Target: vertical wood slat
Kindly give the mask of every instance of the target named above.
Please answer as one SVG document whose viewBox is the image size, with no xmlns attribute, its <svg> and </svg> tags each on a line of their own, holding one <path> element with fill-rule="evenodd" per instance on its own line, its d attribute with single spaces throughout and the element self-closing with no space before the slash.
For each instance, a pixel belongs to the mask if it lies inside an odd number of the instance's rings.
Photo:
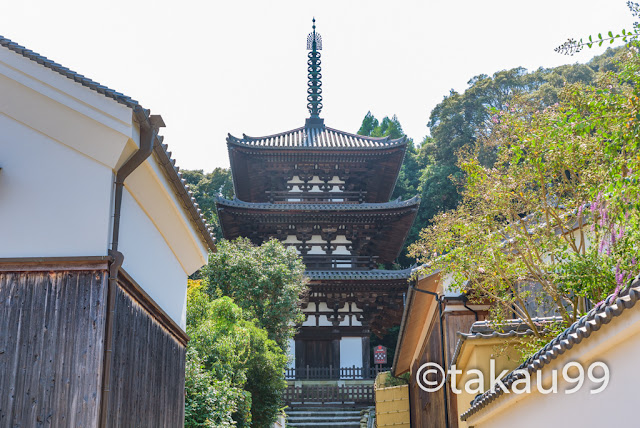
<svg viewBox="0 0 640 428">
<path fill-rule="evenodd" d="M 102 270 L 55 272 L 40 271 L 0 272 L 0 392 L 0 426 L 60 426 L 93 427 L 97 418 L 100 381 L 100 369 L 102 362 L 102 341 L 106 284 L 106 272 Z"/>
<path fill-rule="evenodd" d="M 96 427 L 102 389 L 103 341 L 106 304 L 107 272 L 102 269 L 91 270 L 0 272 L 0 427 L 64 426 Z M 114 355 L 114 382 L 110 399 L 109 426 L 131 427 L 171 427 L 182 426 L 184 415 L 184 376 L 185 348 L 175 337 L 126 293 L 119 289 L 115 323 L 117 340 Z"/>
<path fill-rule="evenodd" d="M 117 287 L 114 326 L 114 363 L 112 367 L 112 398 L 109 404 L 109 411 L 112 421 L 109 426 L 120 427 L 181 427 L 184 420 L 184 370 L 186 349 L 129 294 L 121 287 Z"/>
</svg>

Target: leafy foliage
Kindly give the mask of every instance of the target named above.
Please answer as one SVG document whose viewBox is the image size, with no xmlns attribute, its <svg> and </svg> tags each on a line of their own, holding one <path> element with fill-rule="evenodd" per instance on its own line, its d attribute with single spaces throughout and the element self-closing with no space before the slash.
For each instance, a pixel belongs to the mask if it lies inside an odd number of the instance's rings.
<svg viewBox="0 0 640 428">
<path fill-rule="evenodd" d="M 229 297 L 225 296 L 213 300 L 207 295 L 202 281 L 191 281 L 188 292 L 187 331 L 191 338 L 187 359 L 187 369 L 186 427 L 235 426 L 239 427 L 258 426 L 270 426 L 278 415 L 281 405 L 281 395 L 286 385 L 283 374 L 288 360 L 285 351 L 269 338 L 267 331 L 261 328 Z"/>
<path fill-rule="evenodd" d="M 596 37 L 590 35 L 587 42 L 582 39 L 577 40 L 570 38 L 561 45 L 554 49 L 557 52 L 566 55 L 573 55 L 581 51 L 586 46 L 590 48 L 596 45 L 601 46 L 606 42 L 612 44 L 617 40 L 621 40 L 626 43 L 631 43 L 637 41 L 640 36 L 640 23 L 634 21 L 632 29 L 630 31 L 623 28 L 620 32 L 615 34 L 611 30 L 604 36 L 599 32 Z M 632 15 L 636 18 L 640 16 L 640 4 L 634 2 L 628 1 L 627 5 Z"/>
<path fill-rule="evenodd" d="M 389 371 L 389 375 L 385 377 L 383 387 L 391 387 L 403 385 L 407 385 L 411 383 L 411 373 L 409 372 L 403 374 L 397 377 L 392 376 Z"/>
<path fill-rule="evenodd" d="M 242 392 L 225 381 L 221 381 L 215 378 L 212 373 L 206 370 L 198 353 L 194 348 L 189 347 L 187 351 L 185 381 L 185 427 L 189 428 L 204 427 L 209 428 L 235 426 L 232 416 L 237 409 L 237 403 L 242 397 Z"/>
<path fill-rule="evenodd" d="M 234 241 L 221 240 L 215 253 L 210 254 L 209 262 L 202 270 L 207 292 L 211 297 L 229 296 L 252 318 L 256 319 L 257 324 L 268 332 L 269 338 L 275 340 L 281 348 L 286 349 L 289 340 L 295 333 L 295 324 L 302 322 L 303 316 L 299 304 L 300 298 L 306 293 L 306 278 L 304 274 L 305 266 L 292 247 L 288 249 L 277 240 L 271 240 L 259 246 L 252 245 L 249 239 L 240 238 Z"/>
<path fill-rule="evenodd" d="M 358 131 L 359 135 L 369 136 L 374 138 L 389 137 L 393 139 L 401 138 L 404 134 L 400 123 L 395 114 L 391 119 L 388 117 L 384 117 L 381 123 L 369 111 L 365 116 L 361 127 Z"/>
<path fill-rule="evenodd" d="M 211 173 L 204 173 L 203 170 L 182 170 L 182 174 L 202 211 L 204 216 L 208 223 L 214 227 L 216 238 L 221 239 L 222 234 L 216 212 L 215 201 L 218 193 L 227 198 L 233 197 L 234 193 L 232 179 L 230 169 L 226 168 L 215 168 Z"/>
<path fill-rule="evenodd" d="M 412 259 L 408 256 L 407 247 L 418 239 L 420 230 L 430 225 L 434 217 L 443 212 L 456 208 L 462 199 L 461 194 L 465 184 L 465 174 L 458 162 L 458 152 L 475 148 L 480 138 L 484 138 L 492 131 L 494 126 L 492 109 L 503 110 L 517 97 L 540 110 L 558 103 L 560 93 L 566 85 L 581 83 L 588 84 L 595 82 L 597 74 L 609 71 L 618 71 L 617 58 L 620 54 L 620 49 L 610 49 L 603 54 L 594 58 L 587 64 L 567 65 L 549 69 L 541 68 L 530 73 L 522 67 L 496 72 L 492 76 L 478 75 L 469 80 L 469 87 L 462 93 L 453 91 L 432 110 L 428 124 L 431 136 L 425 137 L 418 147 L 410 140 L 393 197 L 407 199 L 419 194 L 421 198 L 421 203 L 417 216 L 399 260 L 400 264 L 406 266 L 412 264 Z M 379 122 L 369 111 L 363 120 L 359 134 L 383 136 L 390 130 L 402 130 L 397 118 L 390 119 L 386 118 Z M 491 166 L 497 157 L 495 148 L 482 145 L 478 157 L 482 165 Z"/>
<path fill-rule="evenodd" d="M 539 339 L 544 328 L 532 319 L 538 310 L 561 316 L 566 327 L 585 311 L 585 301 L 595 303 L 611 292 L 618 293 L 636 270 L 639 215 L 637 176 L 640 167 L 638 153 L 638 102 L 640 62 L 636 53 L 630 49 L 621 56 L 620 72 L 601 75 L 594 86 L 578 83 L 568 84 L 558 92 L 559 103 L 542 109 L 534 96 L 517 96 L 503 109 L 493 108 L 490 128 L 478 135 L 476 145 L 458 150 L 459 166 L 465 177 L 460 204 L 454 209 L 434 217 L 431 227 L 424 229 L 418 242 L 411 247 L 412 252 L 429 271 L 439 269 L 453 278 L 454 286 L 461 290 L 469 290 L 494 302 L 493 314 L 498 320 L 514 315 L 526 321 Z M 496 162 L 487 166 L 483 161 L 484 153 L 496 152 Z"/>
</svg>

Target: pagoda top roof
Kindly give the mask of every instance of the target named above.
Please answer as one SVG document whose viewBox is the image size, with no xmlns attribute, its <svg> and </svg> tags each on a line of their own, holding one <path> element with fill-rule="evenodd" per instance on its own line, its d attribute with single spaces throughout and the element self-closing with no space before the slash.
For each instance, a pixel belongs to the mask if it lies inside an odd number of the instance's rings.
<svg viewBox="0 0 640 428">
<path fill-rule="evenodd" d="M 386 149 L 406 144 L 406 136 L 396 139 L 391 139 L 387 137 L 377 138 L 353 134 L 316 124 L 308 125 L 278 134 L 260 137 L 251 137 L 244 134 L 242 138 L 238 138 L 228 133 L 227 144 L 233 145 L 265 149 L 305 149 L 338 150 Z"/>
<path fill-rule="evenodd" d="M 304 273 L 312 280 L 381 280 L 406 280 L 410 278 L 415 268 L 408 268 L 401 270 L 382 270 L 378 269 L 366 270 L 308 270 Z"/>
<path fill-rule="evenodd" d="M 365 203 L 353 204 L 331 203 L 279 203 L 257 202 L 248 202 L 242 201 L 236 198 L 230 200 L 221 196 L 217 196 L 217 205 L 251 209 L 279 211 L 369 211 L 389 209 L 416 206 L 420 204 L 420 196 L 415 196 L 410 199 L 403 201 L 399 198 L 393 201 L 378 203 Z"/>
</svg>

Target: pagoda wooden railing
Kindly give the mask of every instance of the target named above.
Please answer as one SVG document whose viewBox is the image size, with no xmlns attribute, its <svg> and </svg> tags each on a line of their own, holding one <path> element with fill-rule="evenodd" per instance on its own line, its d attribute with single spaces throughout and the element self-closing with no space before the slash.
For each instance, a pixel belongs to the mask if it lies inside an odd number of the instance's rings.
<svg viewBox="0 0 640 428">
<path fill-rule="evenodd" d="M 363 191 L 319 192 L 309 192 L 273 191 L 266 191 L 270 203 L 342 203 L 348 203 L 353 204 L 364 203 L 367 191 Z"/>
<path fill-rule="evenodd" d="M 283 396 L 285 403 L 292 405 L 308 404 L 315 405 L 321 405 L 326 403 L 345 404 L 355 404 L 362 403 L 373 404 L 374 400 L 374 388 L 373 384 L 361 384 L 357 385 L 316 385 L 288 386 L 285 390 Z"/>
<path fill-rule="evenodd" d="M 307 270 L 337 270 L 341 269 L 352 270 L 367 270 L 377 268 L 377 256 L 363 256 L 341 255 L 304 255 L 303 260 Z"/>
<path fill-rule="evenodd" d="M 371 367 L 367 368 L 353 366 L 351 367 L 311 367 L 307 367 L 289 368 L 285 370 L 285 378 L 288 380 L 330 380 L 335 379 L 346 380 L 369 379 L 375 379 L 378 373 L 390 370 L 386 368 Z"/>
</svg>

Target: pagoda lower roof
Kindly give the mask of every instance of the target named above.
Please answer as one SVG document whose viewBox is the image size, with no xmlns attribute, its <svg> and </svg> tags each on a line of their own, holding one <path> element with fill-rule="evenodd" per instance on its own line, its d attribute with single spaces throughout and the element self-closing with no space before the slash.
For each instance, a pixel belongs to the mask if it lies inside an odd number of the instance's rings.
<svg viewBox="0 0 640 428">
<path fill-rule="evenodd" d="M 354 211 L 366 211 L 389 210 L 400 208 L 416 206 L 420 205 L 420 197 L 416 196 L 408 200 L 402 201 L 399 199 L 393 201 L 381 203 L 361 203 L 357 204 L 341 203 L 277 203 L 247 202 L 236 199 L 230 200 L 218 195 L 217 200 L 217 206 L 235 207 L 255 210 L 278 211 L 302 211 L 307 212 L 314 211 L 341 211 L 345 212 Z"/>
<path fill-rule="evenodd" d="M 377 138 L 348 133 L 321 125 L 323 126 L 305 126 L 277 134 L 260 137 L 251 137 L 244 134 L 242 139 L 229 134 L 227 140 L 228 145 L 233 145 L 265 149 L 318 149 L 322 150 L 383 149 L 399 146 L 406 144 L 406 137 L 391 140 L 389 137 Z"/>
<path fill-rule="evenodd" d="M 309 270 L 305 272 L 311 281 L 336 280 L 354 280 L 358 281 L 363 280 L 408 280 L 411 276 L 415 268 L 407 268 L 409 269 L 397 270 L 383 270 L 379 269 L 365 270 Z"/>
</svg>

